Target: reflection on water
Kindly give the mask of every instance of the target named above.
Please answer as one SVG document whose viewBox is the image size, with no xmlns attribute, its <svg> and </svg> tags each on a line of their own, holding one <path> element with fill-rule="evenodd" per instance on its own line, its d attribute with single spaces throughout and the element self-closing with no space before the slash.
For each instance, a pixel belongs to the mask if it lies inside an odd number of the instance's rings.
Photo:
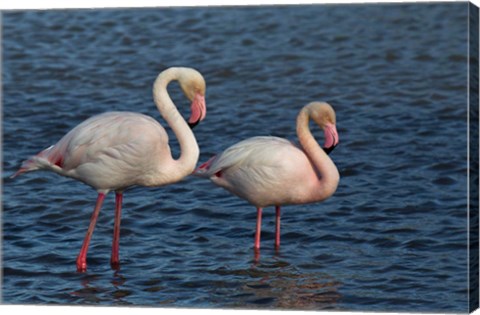
<svg viewBox="0 0 480 315">
<path fill-rule="evenodd" d="M 97 295 L 104 292 L 106 290 L 92 285 L 90 284 L 95 281 L 97 275 L 87 275 L 80 279 L 80 284 L 81 288 L 77 290 L 68 293 L 71 295 L 71 296 L 82 300 L 86 304 L 97 304 L 102 301 Z"/>
<path fill-rule="evenodd" d="M 330 276 L 323 273 L 314 272 L 310 273 L 306 272 L 301 272 L 287 262 L 277 258 L 269 263 L 259 263 L 247 269 L 217 269 L 211 273 L 229 277 L 236 277 L 240 276 L 247 280 L 235 290 L 236 298 L 240 300 L 226 306 L 243 308 L 247 307 L 252 308 L 277 308 L 310 310 L 321 309 L 336 309 L 336 304 L 342 298 L 337 288 L 341 287 L 341 283 Z"/>
<path fill-rule="evenodd" d="M 247 282 L 244 287 L 244 292 L 253 294 L 253 300 L 256 305 L 260 304 L 273 305 L 277 308 L 312 310 L 325 309 L 334 309 L 337 302 L 342 296 L 337 289 L 340 285 L 340 283 L 325 275 L 312 273 L 313 274 L 303 274 L 283 272 L 268 272 L 258 281 Z M 272 298 L 274 303 L 269 303 Z"/>
<path fill-rule="evenodd" d="M 219 303 L 222 307 L 235 308 L 278 308 L 300 310 L 338 309 L 337 303 L 341 300 L 342 296 L 339 290 L 343 284 L 327 274 L 316 272 L 301 272 L 287 262 L 277 258 L 268 262 L 252 265 L 245 269 L 233 269 L 221 268 L 206 272 L 213 275 L 219 276 L 219 280 L 210 282 L 205 287 L 207 300 L 202 303 Z M 135 293 L 128 289 L 128 279 L 119 271 L 115 271 L 108 282 L 105 275 L 93 274 L 86 274 L 78 277 L 78 289 L 67 292 L 77 303 L 93 305 L 103 303 L 107 300 L 114 300 L 116 305 L 129 305 L 128 297 Z M 154 293 L 160 293 L 167 290 L 168 282 L 167 278 L 153 277 L 143 283 L 145 292 Z M 158 305 L 169 305 L 179 300 L 169 299 L 163 300 L 157 299 Z M 191 288 L 204 287 L 193 281 L 185 285 Z M 220 303 L 218 296 L 230 296 Z"/>
<path fill-rule="evenodd" d="M 119 271 L 115 271 L 109 285 L 102 287 L 99 283 L 99 276 L 94 274 L 86 274 L 79 277 L 79 289 L 67 293 L 82 304 L 89 304 L 93 305 L 101 303 L 104 298 L 102 296 L 107 293 L 117 305 L 125 305 L 132 304 L 123 299 L 134 293 L 130 290 L 123 288 L 127 280 Z"/>
</svg>

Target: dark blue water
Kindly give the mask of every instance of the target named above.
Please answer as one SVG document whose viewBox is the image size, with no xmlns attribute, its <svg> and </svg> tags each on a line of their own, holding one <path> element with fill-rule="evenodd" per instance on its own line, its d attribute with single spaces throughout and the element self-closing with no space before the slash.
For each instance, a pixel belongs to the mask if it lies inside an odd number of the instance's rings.
<svg viewBox="0 0 480 315">
<path fill-rule="evenodd" d="M 40 304 L 139 305 L 166 307 L 404 311 L 466 312 L 468 308 L 467 211 L 467 3 L 444 4 L 332 5 L 281 7 L 39 11 L 3 12 L 3 218 L 3 303 Z M 281 251 L 274 252 L 274 209 L 265 208 L 260 262 L 254 263 L 253 242 L 256 212 L 252 206 L 203 179 L 190 177 L 179 183 L 156 189 L 136 188 L 126 191 L 120 243 L 121 269 L 115 272 L 108 266 L 113 228 L 113 194 L 108 196 L 99 218 L 88 255 L 88 273 L 76 273 L 74 264 L 95 203 L 96 191 L 80 183 L 48 172 L 30 173 L 11 181 L 8 177 L 25 158 L 50 145 L 78 123 L 95 114 L 111 110 L 131 110 L 160 118 L 152 101 L 151 88 L 157 73 L 172 65 L 193 66 L 203 73 L 207 83 L 208 118 L 194 130 L 201 149 L 201 161 L 241 139 L 258 135 L 273 135 L 295 140 L 295 116 L 301 107 L 312 100 L 328 101 L 336 110 L 340 145 L 330 154 L 342 176 L 336 195 L 322 203 L 284 207 Z M 170 86 L 173 99 L 187 117 L 189 108 L 177 85 Z M 178 156 L 178 145 L 170 131 L 174 153 Z M 323 133 L 314 129 L 321 143 Z"/>
</svg>

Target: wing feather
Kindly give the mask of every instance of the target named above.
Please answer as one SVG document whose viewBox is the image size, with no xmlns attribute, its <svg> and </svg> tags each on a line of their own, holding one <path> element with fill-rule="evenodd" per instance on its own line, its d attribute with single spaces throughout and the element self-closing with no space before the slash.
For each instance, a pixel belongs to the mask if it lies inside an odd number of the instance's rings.
<svg viewBox="0 0 480 315">
<path fill-rule="evenodd" d="M 200 167 L 197 173 L 199 176 L 209 177 L 220 171 L 223 171 L 233 167 L 250 166 L 255 166 L 255 167 L 272 164 L 272 154 L 286 146 L 295 147 L 290 141 L 281 138 L 268 136 L 259 136 L 244 140 L 228 148 L 219 155 L 210 160 L 206 166 Z"/>
</svg>

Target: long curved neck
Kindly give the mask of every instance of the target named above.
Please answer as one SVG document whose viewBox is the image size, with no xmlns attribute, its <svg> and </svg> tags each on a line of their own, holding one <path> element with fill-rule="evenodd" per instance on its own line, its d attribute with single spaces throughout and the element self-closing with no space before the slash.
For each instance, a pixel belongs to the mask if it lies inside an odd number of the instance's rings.
<svg viewBox="0 0 480 315">
<path fill-rule="evenodd" d="M 339 173 L 334 163 L 319 145 L 313 136 L 309 127 L 309 116 L 308 109 L 302 109 L 297 117 L 297 134 L 300 144 L 316 170 L 319 177 L 318 188 L 315 192 L 316 198 L 322 200 L 331 196 L 336 190 L 339 180 Z"/>
<path fill-rule="evenodd" d="M 175 169 L 174 173 L 176 178 L 171 180 L 174 181 L 178 180 L 192 173 L 199 158 L 199 148 L 194 135 L 186 122 L 179 112 L 168 94 L 167 87 L 170 82 L 174 80 L 179 80 L 181 73 L 181 68 L 171 68 L 159 74 L 154 83 L 153 90 L 153 95 L 154 101 L 161 115 L 172 129 L 179 142 L 181 152 L 180 157 L 176 160 L 172 159 L 172 164 Z"/>
</svg>

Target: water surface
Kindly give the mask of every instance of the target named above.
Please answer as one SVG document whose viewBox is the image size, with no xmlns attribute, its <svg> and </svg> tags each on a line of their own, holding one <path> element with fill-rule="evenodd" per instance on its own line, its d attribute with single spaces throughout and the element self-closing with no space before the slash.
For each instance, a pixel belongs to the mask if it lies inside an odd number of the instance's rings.
<svg viewBox="0 0 480 315">
<path fill-rule="evenodd" d="M 3 217 L 3 303 L 161 306 L 172 307 L 435 312 L 467 312 L 467 52 L 467 3 L 436 4 L 334 5 L 264 7 L 30 11 L 3 12 Z M 114 194 L 107 196 L 90 246 L 87 273 L 76 273 L 75 262 L 97 196 L 94 190 L 78 182 L 46 172 L 29 173 L 14 180 L 8 178 L 25 158 L 52 144 L 75 125 L 92 115 L 111 110 L 131 110 L 161 119 L 152 101 L 151 88 L 157 73 L 173 65 L 196 67 L 206 77 L 208 118 L 194 130 L 201 149 L 201 161 L 244 138 L 259 135 L 275 135 L 295 141 L 295 117 L 301 107 L 312 100 L 328 101 L 336 110 L 340 145 L 330 154 L 342 176 L 337 192 L 323 203 L 284 207 L 282 223 L 282 249 L 274 251 L 274 208 L 265 208 L 260 261 L 255 262 L 252 248 L 256 211 L 252 206 L 203 179 L 190 177 L 179 183 L 161 188 L 133 188 L 125 193 L 120 249 L 121 270 L 110 270 L 109 259 L 113 227 Z M 186 117 L 189 113 L 188 103 L 174 83 L 170 88 L 172 98 Z M 173 152 L 178 155 L 178 145 L 169 129 Z M 322 143 L 322 132 L 314 128 L 314 133 Z"/>
</svg>

